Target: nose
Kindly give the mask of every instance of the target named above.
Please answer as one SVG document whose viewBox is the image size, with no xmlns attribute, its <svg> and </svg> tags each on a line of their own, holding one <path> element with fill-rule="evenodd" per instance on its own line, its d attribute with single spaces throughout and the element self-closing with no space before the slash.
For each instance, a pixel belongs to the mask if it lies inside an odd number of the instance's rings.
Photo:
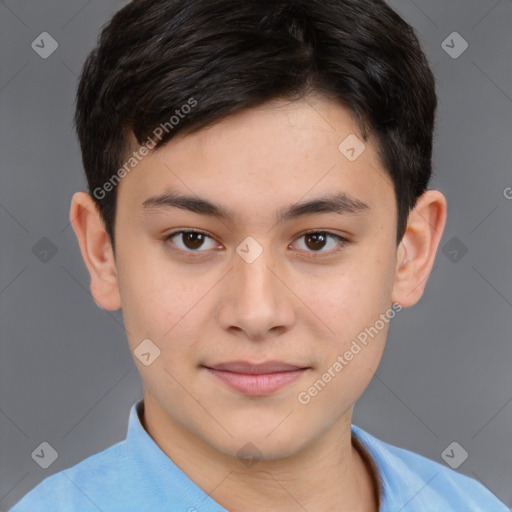
<svg viewBox="0 0 512 512">
<path fill-rule="evenodd" d="M 224 288 L 217 311 L 218 321 L 223 328 L 239 335 L 243 335 L 252 340 L 263 340 L 274 337 L 288 330 L 293 324 L 295 317 L 292 300 L 293 294 L 287 283 L 285 267 L 275 265 L 270 249 L 264 248 L 262 253 L 253 261 L 246 260 L 235 253 L 233 259 L 233 268 L 227 277 L 228 283 Z"/>
</svg>

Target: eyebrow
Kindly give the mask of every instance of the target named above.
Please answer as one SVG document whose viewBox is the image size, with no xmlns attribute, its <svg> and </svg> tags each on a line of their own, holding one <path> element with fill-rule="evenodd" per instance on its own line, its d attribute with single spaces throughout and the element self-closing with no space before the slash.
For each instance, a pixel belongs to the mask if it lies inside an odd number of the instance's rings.
<svg viewBox="0 0 512 512">
<path fill-rule="evenodd" d="M 335 194 L 329 194 L 306 202 L 294 203 L 285 208 L 278 210 L 276 218 L 278 223 L 308 215 L 326 213 L 351 214 L 362 213 L 370 209 L 368 205 L 346 192 L 342 192 Z M 143 211 L 150 211 L 175 208 L 192 212 L 198 214 L 213 217 L 230 222 L 234 221 L 236 217 L 235 213 L 220 205 L 200 197 L 184 195 L 170 189 L 163 193 L 146 199 L 143 203 Z"/>
</svg>

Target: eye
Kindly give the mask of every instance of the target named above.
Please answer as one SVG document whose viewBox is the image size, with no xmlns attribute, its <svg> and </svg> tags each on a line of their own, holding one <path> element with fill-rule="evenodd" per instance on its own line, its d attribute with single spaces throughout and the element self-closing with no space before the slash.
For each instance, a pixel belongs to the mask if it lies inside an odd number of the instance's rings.
<svg viewBox="0 0 512 512">
<path fill-rule="evenodd" d="M 348 242 L 348 240 L 336 234 L 324 231 L 310 231 L 299 236 L 297 240 L 305 239 L 304 248 L 299 247 L 299 249 L 308 252 L 308 257 L 313 258 L 330 256 L 340 251 Z M 202 231 L 194 230 L 180 230 L 168 234 L 164 239 L 165 244 L 170 242 L 171 249 L 190 254 L 203 252 L 207 252 L 210 249 L 218 248 L 219 244 L 211 237 Z"/>
<path fill-rule="evenodd" d="M 166 242 L 170 241 L 180 250 L 187 252 L 206 252 L 203 250 L 199 251 L 200 248 L 204 248 L 206 239 L 210 240 L 210 248 L 206 243 L 206 250 L 213 248 L 218 244 L 208 235 L 200 231 L 190 230 L 182 230 L 171 233 L 164 238 Z M 176 242 L 171 240 L 176 239 Z"/>
<path fill-rule="evenodd" d="M 298 240 L 305 239 L 305 244 L 304 244 L 306 252 L 313 252 L 309 255 L 314 258 L 317 257 L 330 256 L 340 251 L 348 241 L 344 238 L 333 233 L 322 231 L 310 231 L 299 236 Z M 326 246 L 328 250 L 320 250 L 325 248 Z M 328 240 L 334 241 L 329 244 Z M 329 249 L 328 245 L 332 248 Z"/>
</svg>

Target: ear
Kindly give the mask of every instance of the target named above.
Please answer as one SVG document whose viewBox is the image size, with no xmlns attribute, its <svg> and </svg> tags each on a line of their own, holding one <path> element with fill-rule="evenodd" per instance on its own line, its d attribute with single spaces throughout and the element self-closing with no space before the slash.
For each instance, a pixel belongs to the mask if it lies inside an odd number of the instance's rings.
<svg viewBox="0 0 512 512">
<path fill-rule="evenodd" d="M 91 196 L 85 192 L 78 192 L 73 195 L 71 204 L 69 218 L 78 240 L 82 256 L 91 278 L 90 288 L 94 300 L 99 307 L 108 310 L 117 310 L 121 308 L 121 302 L 118 283 L 116 264 L 110 240 L 99 212 Z"/>
<path fill-rule="evenodd" d="M 416 205 L 409 215 L 406 231 L 399 245 L 397 252 L 397 265 L 392 295 L 392 301 L 400 304 L 404 307 L 409 307 L 417 303 L 422 296 L 435 259 L 438 246 L 442 236 L 445 225 L 447 212 L 447 202 L 442 193 L 436 190 L 428 190 L 418 198 Z"/>
</svg>

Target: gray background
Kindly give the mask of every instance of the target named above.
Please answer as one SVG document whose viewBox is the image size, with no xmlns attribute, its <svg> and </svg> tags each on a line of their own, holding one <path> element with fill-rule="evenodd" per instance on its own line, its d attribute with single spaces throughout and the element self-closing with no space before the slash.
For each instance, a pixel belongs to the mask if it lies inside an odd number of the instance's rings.
<svg viewBox="0 0 512 512">
<path fill-rule="evenodd" d="M 5 511 L 43 479 L 124 438 L 130 405 L 142 397 L 142 385 L 129 351 L 120 312 L 106 312 L 97 307 L 89 294 L 89 280 L 68 215 L 72 193 L 85 187 L 77 141 L 71 127 L 77 75 L 102 26 L 126 1 L 74 0 L 4 0 L 0 2 L 0 109 L 1 115 L 0 270 L 0 510 Z M 436 174 L 431 186 L 445 193 L 449 205 L 447 226 L 425 294 L 417 305 L 398 314 L 392 324 L 380 368 L 355 409 L 354 422 L 382 440 L 409 449 L 442 463 L 441 453 L 453 441 L 459 442 L 470 455 L 458 470 L 480 480 L 503 501 L 512 506 L 512 202 L 503 192 L 512 185 L 512 3 L 508 0 L 392 0 L 391 5 L 416 28 L 436 74 L 440 101 L 434 163 Z M 51 444 L 60 455 L 48 469 L 41 469 L 30 455 L 43 440 Z M 30 45 L 45 30 L 59 42 L 57 51 L 43 60 Z M 467 50 L 455 60 L 443 49 L 442 42 L 455 30 L 470 44 Z M 56 254 L 40 252 L 49 244 L 45 237 L 55 246 Z"/>
</svg>

